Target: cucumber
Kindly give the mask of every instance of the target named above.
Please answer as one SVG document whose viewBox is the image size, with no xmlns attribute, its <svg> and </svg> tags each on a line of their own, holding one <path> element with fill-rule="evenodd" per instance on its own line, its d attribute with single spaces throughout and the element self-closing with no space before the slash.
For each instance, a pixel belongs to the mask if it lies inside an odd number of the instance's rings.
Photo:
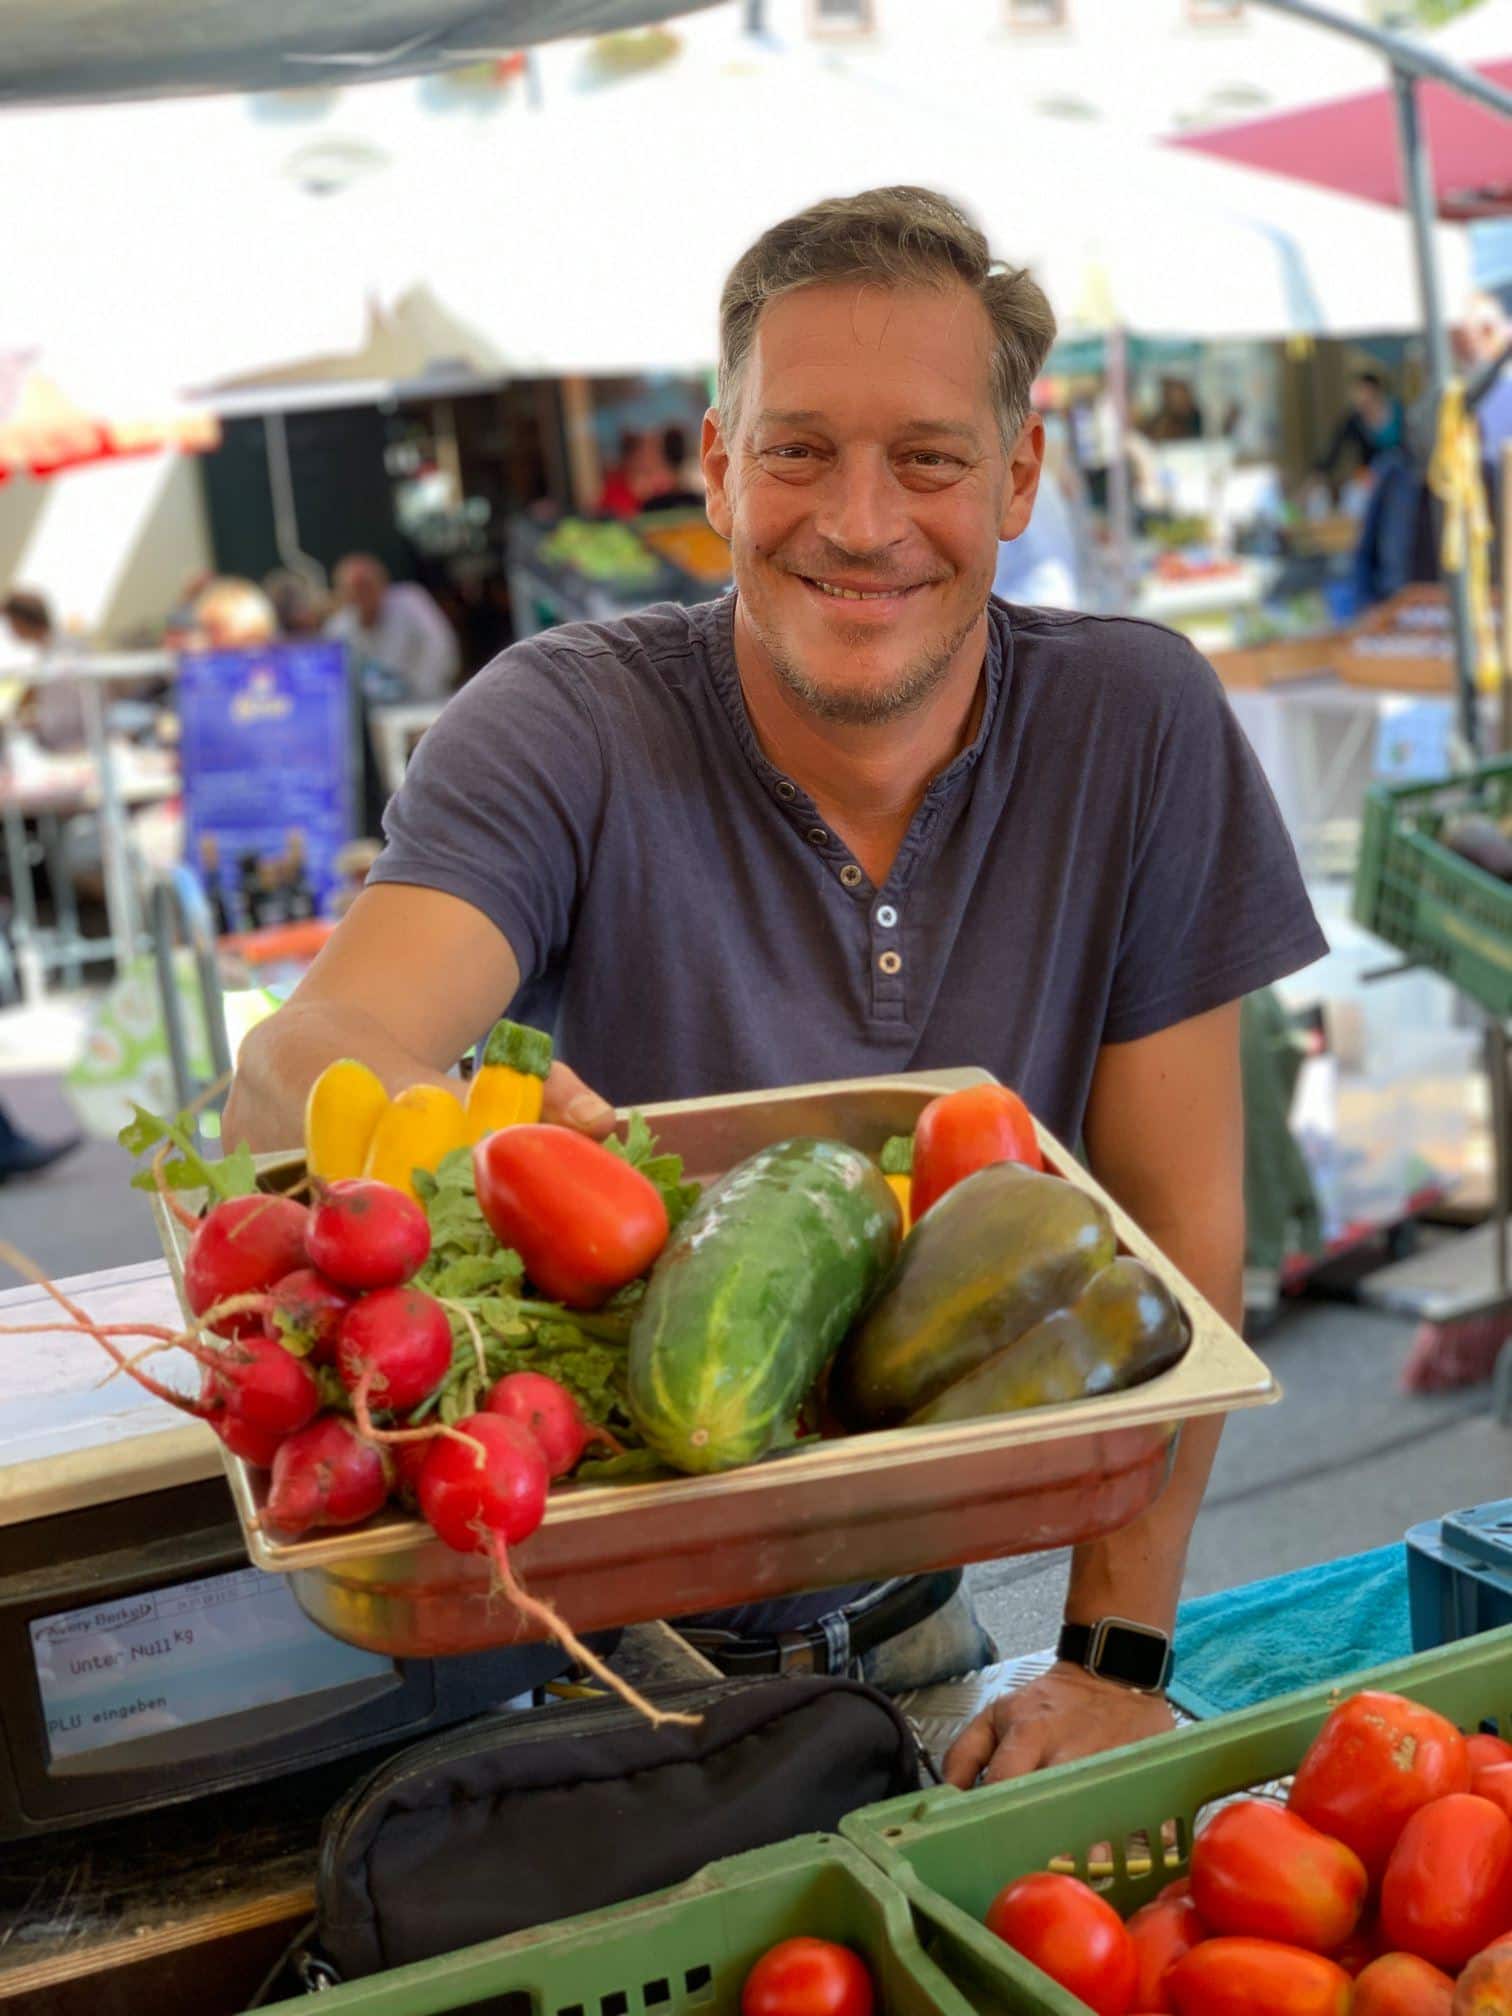
<svg viewBox="0 0 1512 2016">
<path fill-rule="evenodd" d="M 715 1472 L 756 1461 L 791 1433 L 797 1410 L 894 1259 L 900 1240 L 900 1209 L 886 1180 L 869 1157 L 836 1142 L 797 1138 L 758 1152 L 712 1187 L 675 1232 L 656 1264 L 628 1344 L 628 1396 L 631 1418 L 648 1445 L 672 1467 L 688 1473 Z"/>
</svg>

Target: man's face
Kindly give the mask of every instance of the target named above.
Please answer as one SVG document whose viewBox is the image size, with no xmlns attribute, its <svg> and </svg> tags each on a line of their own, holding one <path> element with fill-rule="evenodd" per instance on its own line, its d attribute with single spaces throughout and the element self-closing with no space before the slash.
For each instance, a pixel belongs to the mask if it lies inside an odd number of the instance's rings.
<svg viewBox="0 0 1512 2016">
<path fill-rule="evenodd" d="M 890 289 L 850 283 L 815 285 L 778 298 L 764 309 L 743 377 L 733 439 L 727 439 L 714 412 L 704 422 L 704 459 L 710 521 L 730 541 L 742 617 L 778 675 L 820 717 L 849 722 L 881 721 L 920 704 L 943 678 L 982 615 L 994 578 L 999 537 L 1013 537 L 1029 521 L 1044 434 L 1038 419 L 1028 421 L 1012 456 L 1004 449 L 991 396 L 991 331 L 984 309 L 965 284 L 941 289 Z"/>
<path fill-rule="evenodd" d="M 352 562 L 338 569 L 336 580 L 337 594 L 343 605 L 352 609 L 364 627 L 371 628 L 377 621 L 381 612 L 385 585 L 384 577 L 379 570 L 363 562 Z"/>
</svg>

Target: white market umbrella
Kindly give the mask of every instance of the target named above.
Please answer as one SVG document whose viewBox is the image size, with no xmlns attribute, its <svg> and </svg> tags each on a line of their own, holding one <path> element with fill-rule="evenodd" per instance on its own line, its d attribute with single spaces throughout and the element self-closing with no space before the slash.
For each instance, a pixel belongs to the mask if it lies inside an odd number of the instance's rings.
<svg viewBox="0 0 1512 2016">
<path fill-rule="evenodd" d="M 717 292 L 732 258 L 764 227 L 819 197 L 885 182 L 924 182 L 961 198 L 983 224 L 998 253 L 1037 272 L 1066 330 L 1119 328 L 1145 335 L 1212 339 L 1351 334 L 1411 329 L 1419 323 L 1408 234 L 1401 219 L 1367 204 L 1065 121 L 961 104 L 947 114 L 788 56 L 747 75 L 686 78 L 680 66 L 589 100 L 572 100 L 488 132 L 457 133 L 396 171 L 414 217 L 425 217 L 429 285 L 519 371 L 603 371 L 701 366 L 712 360 Z M 1442 230 L 1441 255 L 1451 288 L 1469 269 L 1463 232 Z"/>
</svg>

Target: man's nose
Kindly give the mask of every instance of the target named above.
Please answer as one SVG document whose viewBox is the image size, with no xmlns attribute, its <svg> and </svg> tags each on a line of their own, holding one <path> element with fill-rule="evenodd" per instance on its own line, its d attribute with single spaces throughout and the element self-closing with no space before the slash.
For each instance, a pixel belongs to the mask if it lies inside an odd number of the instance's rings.
<svg viewBox="0 0 1512 2016">
<path fill-rule="evenodd" d="M 841 455 L 826 479 L 814 521 L 816 530 L 831 544 L 856 558 L 881 553 L 907 534 L 908 522 L 900 487 L 884 454 L 855 451 Z"/>
</svg>

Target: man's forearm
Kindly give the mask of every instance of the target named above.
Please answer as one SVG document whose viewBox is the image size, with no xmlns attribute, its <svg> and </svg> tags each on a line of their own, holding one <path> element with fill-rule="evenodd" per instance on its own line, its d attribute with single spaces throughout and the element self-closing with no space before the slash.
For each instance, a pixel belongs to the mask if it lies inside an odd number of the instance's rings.
<svg viewBox="0 0 1512 2016">
<path fill-rule="evenodd" d="M 352 1056 L 369 1065 L 392 1094 L 422 1082 L 448 1084 L 445 1076 L 411 1055 L 372 1018 L 358 1010 L 295 1001 L 252 1030 L 243 1044 L 224 1124 L 225 1139 L 231 1147 L 245 1142 L 259 1153 L 295 1148 L 302 1142 L 304 1105 L 310 1086 L 325 1067 L 340 1057 Z"/>
<path fill-rule="evenodd" d="M 1159 1499 L 1141 1518 L 1104 1539 L 1081 1546 L 1074 1552 L 1065 1613 L 1069 1622 L 1092 1623 L 1112 1614 L 1168 1631 L 1173 1627 L 1191 1533 L 1205 1492 L 1223 1428 L 1223 1417 L 1193 1421 L 1184 1426 L 1169 1480 Z M 1180 1236 L 1159 1242 L 1226 1319 L 1238 1326 L 1243 1314 L 1242 1257 L 1222 1250 L 1182 1254 Z"/>
</svg>

